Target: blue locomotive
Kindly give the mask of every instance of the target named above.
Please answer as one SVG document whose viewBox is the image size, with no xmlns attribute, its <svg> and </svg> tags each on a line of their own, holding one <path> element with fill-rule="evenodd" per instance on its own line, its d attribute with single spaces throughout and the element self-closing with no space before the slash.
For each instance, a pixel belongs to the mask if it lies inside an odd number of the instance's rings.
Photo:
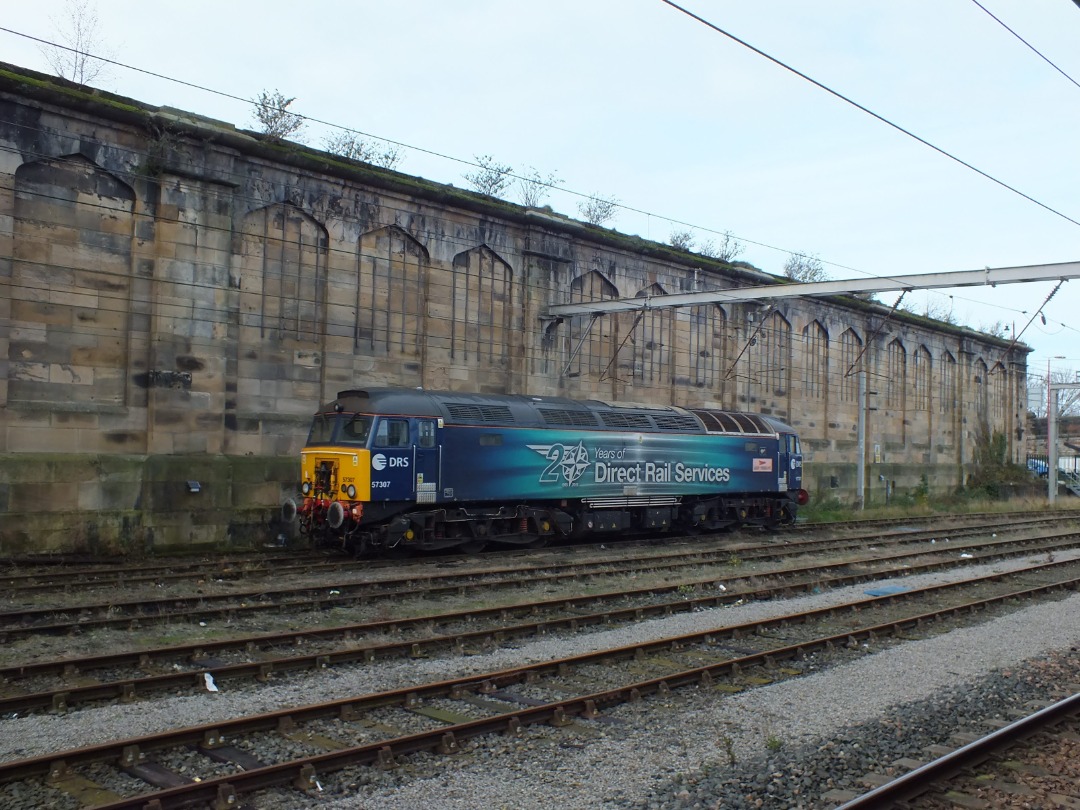
<svg viewBox="0 0 1080 810">
<path fill-rule="evenodd" d="M 428 550 L 455 548 L 475 553 L 491 542 L 539 548 L 554 538 L 667 531 L 696 532 L 746 524 L 770 527 L 791 522 L 808 497 L 802 486 L 802 454 L 794 429 L 771 417 L 739 412 L 520 395 L 487 395 L 414 389 L 345 390 L 316 413 L 301 458 L 301 500 L 285 503 L 282 516 L 319 544 L 335 544 L 358 554 L 400 547 Z"/>
</svg>

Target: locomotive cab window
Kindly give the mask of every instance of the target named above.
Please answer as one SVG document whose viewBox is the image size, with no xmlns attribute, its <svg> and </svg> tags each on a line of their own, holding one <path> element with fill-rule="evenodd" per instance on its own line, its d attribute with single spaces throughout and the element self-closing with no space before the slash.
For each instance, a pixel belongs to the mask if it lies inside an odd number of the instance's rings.
<svg viewBox="0 0 1080 810">
<path fill-rule="evenodd" d="M 435 428 L 435 422 L 423 420 L 417 422 L 418 432 L 418 446 L 428 448 L 434 447 L 436 443 Z"/>
<path fill-rule="evenodd" d="M 334 417 L 326 414 L 318 414 L 314 418 L 309 434 L 308 440 L 308 444 L 326 444 L 330 442 L 333 430 L 334 422 Z"/>
<path fill-rule="evenodd" d="M 342 444 L 357 445 L 365 446 L 368 440 L 373 420 L 371 416 L 356 414 L 350 418 L 345 416 L 340 432 L 339 440 Z"/>
<path fill-rule="evenodd" d="M 407 419 L 381 419 L 376 430 L 375 445 L 382 447 L 404 447 L 409 445 L 409 432 Z"/>
</svg>

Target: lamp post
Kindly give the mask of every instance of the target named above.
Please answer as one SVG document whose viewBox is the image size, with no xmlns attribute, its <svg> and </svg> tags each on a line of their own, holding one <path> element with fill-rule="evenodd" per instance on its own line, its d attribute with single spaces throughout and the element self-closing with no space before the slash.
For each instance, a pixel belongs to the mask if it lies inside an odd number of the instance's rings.
<svg viewBox="0 0 1080 810">
<path fill-rule="evenodd" d="M 1048 498 L 1049 503 L 1053 504 L 1056 500 L 1057 480 L 1056 425 L 1056 415 L 1052 400 L 1054 394 L 1051 389 L 1050 366 L 1051 360 L 1056 359 L 1060 360 L 1067 359 L 1063 356 L 1053 356 L 1047 358 L 1047 373 L 1046 377 L 1047 395 L 1046 431 L 1047 443 L 1047 464 Z"/>
<path fill-rule="evenodd" d="M 1050 375 L 1051 373 L 1050 368 L 1051 360 L 1055 359 L 1060 360 L 1066 359 L 1065 356 L 1048 356 L 1047 361 L 1046 383 L 1047 391 L 1047 421 L 1050 417 L 1050 400 L 1051 394 L 1050 387 L 1051 379 Z M 1049 436 L 1049 431 L 1047 435 Z"/>
<path fill-rule="evenodd" d="M 1064 356 L 1048 356 L 1047 361 L 1046 381 L 1047 393 L 1047 414 L 1049 417 L 1050 388 L 1050 368 L 1051 360 L 1056 359 L 1064 359 Z"/>
</svg>

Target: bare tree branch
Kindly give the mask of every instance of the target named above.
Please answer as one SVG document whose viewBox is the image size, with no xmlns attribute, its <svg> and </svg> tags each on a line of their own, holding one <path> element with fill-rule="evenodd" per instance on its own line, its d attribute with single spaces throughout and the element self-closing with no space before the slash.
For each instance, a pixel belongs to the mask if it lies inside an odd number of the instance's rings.
<svg viewBox="0 0 1080 810">
<path fill-rule="evenodd" d="M 953 310 L 952 303 L 952 298 L 950 295 L 948 304 L 940 300 L 927 300 L 923 314 L 926 317 L 953 325 L 958 325 L 958 320 Z"/>
<path fill-rule="evenodd" d="M 545 178 L 537 169 L 530 167 L 519 180 L 520 197 L 522 205 L 529 207 L 539 207 L 549 195 L 551 190 L 563 182 L 555 172 L 550 172 Z"/>
<path fill-rule="evenodd" d="M 464 179 L 479 193 L 494 197 L 500 197 L 511 182 L 510 174 L 513 170 L 512 166 L 499 163 L 490 155 L 476 155 L 475 159 L 480 168 L 475 172 L 463 174 Z"/>
<path fill-rule="evenodd" d="M 326 150 L 334 154 L 350 159 L 364 162 L 387 169 L 395 169 L 404 158 L 404 152 L 398 146 L 384 142 L 380 144 L 374 141 L 368 141 L 351 132 L 341 132 L 334 135 L 328 136 L 323 141 Z"/>
<path fill-rule="evenodd" d="M 304 120 L 302 116 L 288 111 L 287 108 L 297 99 L 284 97 L 276 88 L 272 93 L 264 89 L 252 102 L 256 120 L 262 132 L 270 139 L 280 141 L 291 137 L 297 141 L 304 127 Z"/>
<path fill-rule="evenodd" d="M 998 320 L 992 324 L 980 324 L 979 331 L 989 334 L 1001 339 L 1008 338 L 1009 326 L 1002 321 Z"/>
<path fill-rule="evenodd" d="M 1048 395 L 1045 376 L 1037 374 L 1034 369 L 1029 367 L 1027 379 L 1028 408 L 1038 419 L 1047 417 Z M 1080 390 L 1063 390 L 1058 392 L 1058 416 L 1073 416 L 1080 415 Z M 1055 384 L 1080 382 L 1077 378 L 1077 373 L 1070 370 L 1052 370 L 1050 374 L 1050 382 Z"/>
<path fill-rule="evenodd" d="M 90 54 L 108 58 L 113 55 L 105 47 L 102 37 L 96 7 L 90 0 L 66 0 L 63 19 L 49 17 L 56 30 L 56 36 L 66 47 L 40 45 L 40 50 L 51 67 L 61 77 L 82 84 L 88 84 L 108 76 L 107 63 Z"/>
<path fill-rule="evenodd" d="M 711 240 L 706 241 L 698 250 L 701 255 L 721 261 L 728 262 L 734 261 L 743 251 L 744 247 L 741 242 L 734 238 L 730 231 L 726 231 L 718 245 Z"/>
<path fill-rule="evenodd" d="M 668 242 L 672 247 L 682 250 L 689 251 L 693 250 L 695 242 L 693 234 L 690 230 L 674 230 L 670 236 Z"/>
<path fill-rule="evenodd" d="M 585 201 L 579 203 L 578 210 L 584 221 L 593 225 L 602 226 L 616 218 L 619 206 L 618 198 L 610 197 L 603 197 L 597 193 L 591 196 Z"/>
<path fill-rule="evenodd" d="M 791 253 L 784 267 L 784 274 L 787 278 L 805 283 L 825 281 L 829 278 L 819 258 L 814 255 L 799 253 Z"/>
</svg>

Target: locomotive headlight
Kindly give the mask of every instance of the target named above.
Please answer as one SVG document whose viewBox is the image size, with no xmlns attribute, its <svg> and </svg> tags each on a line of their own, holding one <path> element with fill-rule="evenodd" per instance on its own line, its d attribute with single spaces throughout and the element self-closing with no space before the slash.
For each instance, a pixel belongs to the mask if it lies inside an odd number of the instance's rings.
<svg viewBox="0 0 1080 810">
<path fill-rule="evenodd" d="M 310 481 L 304 481 L 301 487 L 302 494 L 306 496 L 310 494 L 312 490 L 312 485 Z"/>
<path fill-rule="evenodd" d="M 345 489 L 347 496 L 351 499 L 355 499 L 357 492 L 356 488 L 353 484 L 349 484 Z"/>
</svg>

